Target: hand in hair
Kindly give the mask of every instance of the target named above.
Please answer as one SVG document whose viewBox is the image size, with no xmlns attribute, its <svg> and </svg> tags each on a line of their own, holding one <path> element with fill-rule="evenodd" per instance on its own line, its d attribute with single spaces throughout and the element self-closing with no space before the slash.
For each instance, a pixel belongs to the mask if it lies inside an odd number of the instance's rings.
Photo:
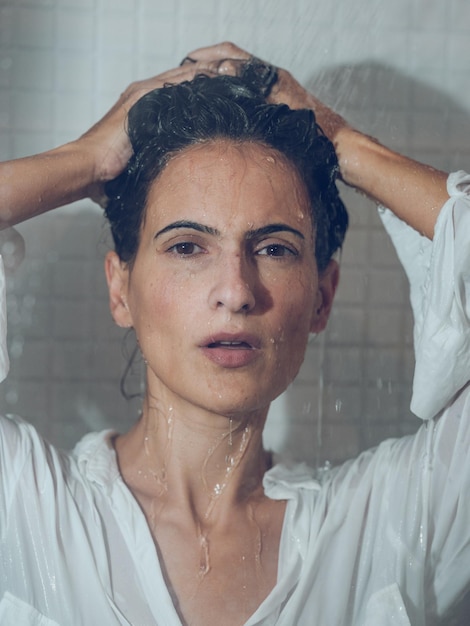
<svg viewBox="0 0 470 626">
<path fill-rule="evenodd" d="M 310 109 L 314 110 L 317 121 L 330 140 L 334 141 L 336 134 L 344 127 L 348 126 L 345 120 L 339 115 L 326 106 L 310 93 L 285 69 L 275 68 L 277 79 L 270 87 L 267 101 L 276 104 L 286 104 L 292 109 Z M 262 61 L 229 41 L 211 46 L 200 48 L 189 53 L 183 62 L 183 66 L 191 62 L 195 64 L 199 72 L 206 72 L 210 74 L 224 74 L 240 76 L 254 60 L 266 68 L 272 67 L 269 63 Z"/>
<path fill-rule="evenodd" d="M 269 102 L 286 104 L 292 109 L 307 108 L 314 110 L 317 122 L 334 146 L 338 157 L 341 178 L 347 184 L 364 193 L 378 203 L 388 207 L 399 217 L 426 236 L 433 237 L 435 223 L 441 207 L 448 198 L 446 187 L 447 174 L 399 154 L 387 148 L 374 139 L 353 128 L 338 114 L 329 108 L 301 86 L 287 70 L 277 69 L 278 80 L 272 85 L 268 98 Z M 239 75 L 252 57 L 249 53 L 230 43 L 223 43 L 198 49 L 190 53 L 186 58 L 192 60 L 199 72 Z"/>
<path fill-rule="evenodd" d="M 132 152 L 126 130 L 127 114 L 132 105 L 142 96 L 148 92 L 169 83 L 177 83 L 193 79 L 197 72 L 196 68 L 190 65 L 184 65 L 149 79 L 133 83 L 124 92 L 108 113 L 86 133 L 76 140 L 49 151 L 33 156 L 0 163 L 0 187 L 1 191 L 0 212 L 0 229 L 10 226 L 55 208 L 89 196 L 99 203 L 104 197 L 103 184 L 116 177 L 125 166 Z"/>
<path fill-rule="evenodd" d="M 126 165 L 132 153 L 130 142 L 127 133 L 127 116 L 130 109 L 142 96 L 153 90 L 170 84 L 174 84 L 193 79 L 197 72 L 196 66 L 185 64 L 174 69 L 170 70 L 151 78 L 135 82 L 129 85 L 115 104 L 105 116 L 78 140 L 94 155 L 95 165 L 94 182 L 99 185 L 116 177 Z"/>
</svg>

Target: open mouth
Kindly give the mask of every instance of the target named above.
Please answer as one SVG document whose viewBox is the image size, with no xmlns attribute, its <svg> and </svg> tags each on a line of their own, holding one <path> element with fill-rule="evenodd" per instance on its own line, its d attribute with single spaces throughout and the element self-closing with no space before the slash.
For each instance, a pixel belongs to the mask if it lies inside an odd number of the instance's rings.
<svg viewBox="0 0 470 626">
<path fill-rule="evenodd" d="M 261 344 L 259 337 L 253 334 L 247 333 L 232 334 L 226 333 L 220 333 L 206 338 L 201 345 L 202 350 L 206 357 L 221 367 L 230 369 L 244 367 L 259 359 L 262 353 Z"/>
<path fill-rule="evenodd" d="M 242 349 L 249 350 L 254 349 L 252 345 L 244 341 L 215 341 L 217 342 L 212 342 L 208 344 L 207 348 L 215 348 L 236 349 Z"/>
</svg>

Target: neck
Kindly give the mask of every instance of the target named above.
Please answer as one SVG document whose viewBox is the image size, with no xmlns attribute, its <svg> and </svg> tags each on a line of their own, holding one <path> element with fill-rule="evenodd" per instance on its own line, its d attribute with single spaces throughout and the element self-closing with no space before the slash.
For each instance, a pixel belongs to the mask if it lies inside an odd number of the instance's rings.
<svg viewBox="0 0 470 626">
<path fill-rule="evenodd" d="M 142 416 L 130 432 L 116 440 L 116 448 L 121 471 L 131 490 L 140 498 L 159 502 L 162 507 L 175 506 L 191 515 L 197 525 L 210 525 L 223 522 L 225 516 L 236 506 L 248 501 L 252 495 L 259 495 L 263 475 L 269 464 L 268 456 L 262 449 L 262 432 L 267 414 L 267 408 L 247 415 L 219 415 L 196 408 L 163 401 L 147 396 L 143 407 Z"/>
</svg>

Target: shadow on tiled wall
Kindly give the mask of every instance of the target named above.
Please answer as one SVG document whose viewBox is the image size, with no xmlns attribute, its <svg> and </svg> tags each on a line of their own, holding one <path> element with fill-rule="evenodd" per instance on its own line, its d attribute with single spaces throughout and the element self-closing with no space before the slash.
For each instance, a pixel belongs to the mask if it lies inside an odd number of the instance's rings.
<svg viewBox="0 0 470 626">
<path fill-rule="evenodd" d="M 414 362 L 412 348 L 412 318 L 408 302 L 408 283 L 371 202 L 346 188 L 343 195 L 351 215 L 351 226 L 342 256 L 342 278 L 337 300 L 323 344 L 317 340 L 308 350 L 306 362 L 298 380 L 286 395 L 283 409 L 290 416 L 285 427 L 285 442 L 282 447 L 289 455 L 322 465 L 326 460 L 335 463 L 350 457 L 388 437 L 400 436 L 415 431 L 421 422 L 408 411 Z M 363 63 L 326 69 L 310 81 L 309 88 L 343 114 L 351 123 L 397 150 L 444 170 L 470 169 L 470 114 L 438 90 L 383 65 Z M 318 413 L 323 421 L 319 429 Z"/>
</svg>

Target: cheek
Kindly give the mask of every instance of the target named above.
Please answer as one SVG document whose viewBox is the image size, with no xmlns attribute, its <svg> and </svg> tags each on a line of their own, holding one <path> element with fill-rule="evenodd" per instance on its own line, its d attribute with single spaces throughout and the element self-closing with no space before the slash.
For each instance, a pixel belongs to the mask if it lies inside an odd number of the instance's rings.
<svg viewBox="0 0 470 626">
<path fill-rule="evenodd" d="M 191 327 L 191 321 L 197 309 L 197 295 L 186 281 L 176 281 L 174 274 L 170 276 L 158 276 L 148 281 L 140 281 L 138 288 L 134 288 L 130 294 L 130 303 L 134 321 L 134 327 L 142 349 L 150 341 L 153 349 L 163 346 L 170 346 L 177 347 L 182 343 L 187 330 Z"/>
<path fill-rule="evenodd" d="M 316 291 L 315 287 L 317 284 L 316 273 L 313 271 L 301 271 L 296 275 L 290 277 L 283 286 L 283 292 L 278 300 L 283 308 L 283 312 L 288 326 L 292 327 L 292 332 L 298 331 L 301 335 L 308 329 L 314 304 Z"/>
</svg>

